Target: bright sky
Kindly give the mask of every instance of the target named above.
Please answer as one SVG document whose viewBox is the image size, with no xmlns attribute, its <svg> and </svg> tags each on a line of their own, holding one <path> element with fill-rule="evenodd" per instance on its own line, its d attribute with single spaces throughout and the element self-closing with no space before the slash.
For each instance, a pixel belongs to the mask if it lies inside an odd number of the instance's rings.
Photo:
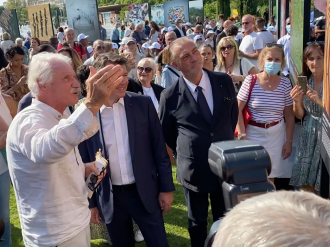
<svg viewBox="0 0 330 247">
<path fill-rule="evenodd" d="M 0 6 L 3 6 L 3 3 L 8 1 L 6 0 L 0 0 Z"/>
</svg>

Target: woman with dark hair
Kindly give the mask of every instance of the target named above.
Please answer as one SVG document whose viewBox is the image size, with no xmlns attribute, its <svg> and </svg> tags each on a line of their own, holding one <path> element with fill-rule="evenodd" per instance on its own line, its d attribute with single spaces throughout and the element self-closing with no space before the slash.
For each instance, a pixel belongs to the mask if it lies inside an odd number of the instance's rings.
<svg viewBox="0 0 330 247">
<path fill-rule="evenodd" d="M 33 55 L 37 54 L 38 50 L 38 49 L 41 44 L 40 40 L 36 37 L 32 37 L 34 38 L 31 38 L 31 48 L 29 50 L 29 61 L 31 61 L 31 60 L 33 56 Z"/>
<path fill-rule="evenodd" d="M 72 65 L 75 72 L 76 72 L 80 65 L 81 66 L 83 64 L 81 59 L 77 52 L 73 49 L 69 47 L 67 47 L 63 45 L 63 48 L 62 48 L 57 52 L 72 59 Z"/>
<path fill-rule="evenodd" d="M 304 71 L 304 75 L 307 76 L 308 82 L 308 90 L 305 95 L 301 87 L 297 86 L 294 87 L 291 92 L 291 96 L 294 102 L 294 111 L 296 118 L 301 119 L 303 123 L 300 134 L 298 153 L 292 172 L 290 183 L 290 185 L 310 191 L 320 191 L 320 174 L 321 164 L 320 147 L 322 126 L 321 122 L 322 110 L 323 86 L 324 60 L 324 42 L 315 42 L 308 45 L 304 50 L 303 59 L 307 66 L 307 70 Z"/>
<path fill-rule="evenodd" d="M 58 33 L 57 36 L 58 42 L 59 44 L 63 44 L 64 32 L 63 27 L 59 27 L 58 29 Z"/>
<path fill-rule="evenodd" d="M 44 45 L 40 45 L 38 50 L 36 54 L 42 53 L 42 52 L 57 53 L 57 52 L 51 45 L 47 44 L 42 44 Z"/>
<path fill-rule="evenodd" d="M 210 44 L 206 44 L 204 43 L 199 47 L 199 51 L 200 53 L 203 58 L 203 68 L 208 70 L 210 71 L 214 71 L 215 65 L 213 62 L 212 58 L 214 57 L 215 53 L 215 52 Z"/>
<path fill-rule="evenodd" d="M 24 50 L 21 48 L 16 46 L 9 49 L 6 54 L 6 57 L 9 63 L 7 67 L 2 69 L 0 72 L 0 81 L 1 91 L 6 94 L 10 95 L 14 100 L 18 102 L 22 97 L 30 91 L 27 85 L 28 66 L 23 64 L 24 54 Z"/>
<path fill-rule="evenodd" d="M 160 30 L 158 26 L 154 21 L 150 21 L 150 24 L 149 25 L 151 29 L 150 32 L 149 37 L 149 41 L 150 45 L 158 41 L 158 37 L 160 32 Z"/>
</svg>

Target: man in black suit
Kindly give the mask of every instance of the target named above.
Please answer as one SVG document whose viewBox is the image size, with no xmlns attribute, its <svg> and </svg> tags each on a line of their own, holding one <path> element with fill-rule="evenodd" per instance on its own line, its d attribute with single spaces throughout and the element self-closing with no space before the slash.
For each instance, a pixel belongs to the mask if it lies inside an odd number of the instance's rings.
<svg viewBox="0 0 330 247">
<path fill-rule="evenodd" d="M 223 25 L 223 31 L 217 35 L 216 42 L 216 46 L 222 38 L 227 37 L 227 30 L 230 25 L 233 25 L 233 22 L 229 20 L 226 20 Z"/>
<path fill-rule="evenodd" d="M 188 38 L 182 38 L 174 41 L 170 46 L 169 51 L 173 66 L 180 71 L 182 75 L 178 81 L 162 92 L 159 113 L 165 139 L 168 146 L 177 152 L 177 180 L 183 185 L 188 211 L 188 227 L 192 247 L 202 247 L 207 236 L 208 196 L 210 197 L 214 222 L 223 216 L 225 209 L 221 185 L 222 181 L 211 172 L 208 162 L 208 151 L 211 143 L 220 141 L 233 140 L 238 117 L 238 107 L 233 84 L 231 79 L 227 74 L 208 71 L 202 69 L 203 65 L 202 58 L 195 44 Z"/>
<path fill-rule="evenodd" d="M 186 31 L 184 27 L 183 28 L 183 23 L 182 19 L 178 18 L 177 20 L 176 18 L 175 25 L 176 23 L 176 28 L 173 30 L 176 34 L 177 38 L 183 37 L 186 36 Z"/>
<path fill-rule="evenodd" d="M 98 70 L 110 64 L 119 64 L 126 73 L 123 82 L 113 91 L 108 100 L 101 108 L 97 116 L 100 123 L 100 132 L 78 146 L 83 160 L 94 161 L 97 150 L 101 148 L 103 157 L 109 160 L 109 164 L 106 175 L 90 200 L 91 216 L 91 222 L 97 223 L 101 220 L 107 224 L 107 228 L 114 247 L 133 247 L 135 243 L 133 232 L 132 217 L 138 225 L 144 237 L 147 246 L 154 247 L 168 247 L 162 213 L 164 213 L 170 209 L 173 198 L 174 186 L 172 176 L 171 166 L 158 116 L 151 100 L 148 96 L 140 95 L 126 91 L 128 83 L 126 67 L 127 67 L 127 60 L 119 55 L 107 53 L 99 56 L 93 66 Z"/>
</svg>

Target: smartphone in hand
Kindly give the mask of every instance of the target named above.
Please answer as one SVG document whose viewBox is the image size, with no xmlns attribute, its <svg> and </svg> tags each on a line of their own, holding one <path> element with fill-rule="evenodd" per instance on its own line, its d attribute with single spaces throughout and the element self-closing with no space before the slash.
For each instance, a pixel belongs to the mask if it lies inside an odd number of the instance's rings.
<svg viewBox="0 0 330 247">
<path fill-rule="evenodd" d="M 297 85 L 301 87 L 303 91 L 304 94 L 306 94 L 308 90 L 307 91 L 307 87 L 308 81 L 306 76 L 298 76 Z"/>
</svg>

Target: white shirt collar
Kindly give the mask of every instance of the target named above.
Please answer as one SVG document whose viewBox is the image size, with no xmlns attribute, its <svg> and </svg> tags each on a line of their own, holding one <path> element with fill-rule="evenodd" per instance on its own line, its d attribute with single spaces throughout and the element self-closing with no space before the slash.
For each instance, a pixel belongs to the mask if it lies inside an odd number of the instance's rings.
<svg viewBox="0 0 330 247">
<path fill-rule="evenodd" d="M 119 103 L 123 106 L 125 106 L 124 102 L 124 98 L 120 98 L 118 102 L 114 104 L 113 105 L 113 106 L 118 103 Z M 112 108 L 114 107 L 108 107 L 104 105 L 100 108 L 100 112 L 102 113 L 104 109 L 109 108 L 107 109 Z"/>
<path fill-rule="evenodd" d="M 183 78 L 191 92 L 194 93 L 196 89 L 197 86 L 203 87 L 201 88 L 205 90 L 207 89 L 207 75 L 204 71 L 203 69 L 202 71 L 202 77 L 199 83 L 199 85 L 196 85 L 184 77 Z"/>
</svg>

